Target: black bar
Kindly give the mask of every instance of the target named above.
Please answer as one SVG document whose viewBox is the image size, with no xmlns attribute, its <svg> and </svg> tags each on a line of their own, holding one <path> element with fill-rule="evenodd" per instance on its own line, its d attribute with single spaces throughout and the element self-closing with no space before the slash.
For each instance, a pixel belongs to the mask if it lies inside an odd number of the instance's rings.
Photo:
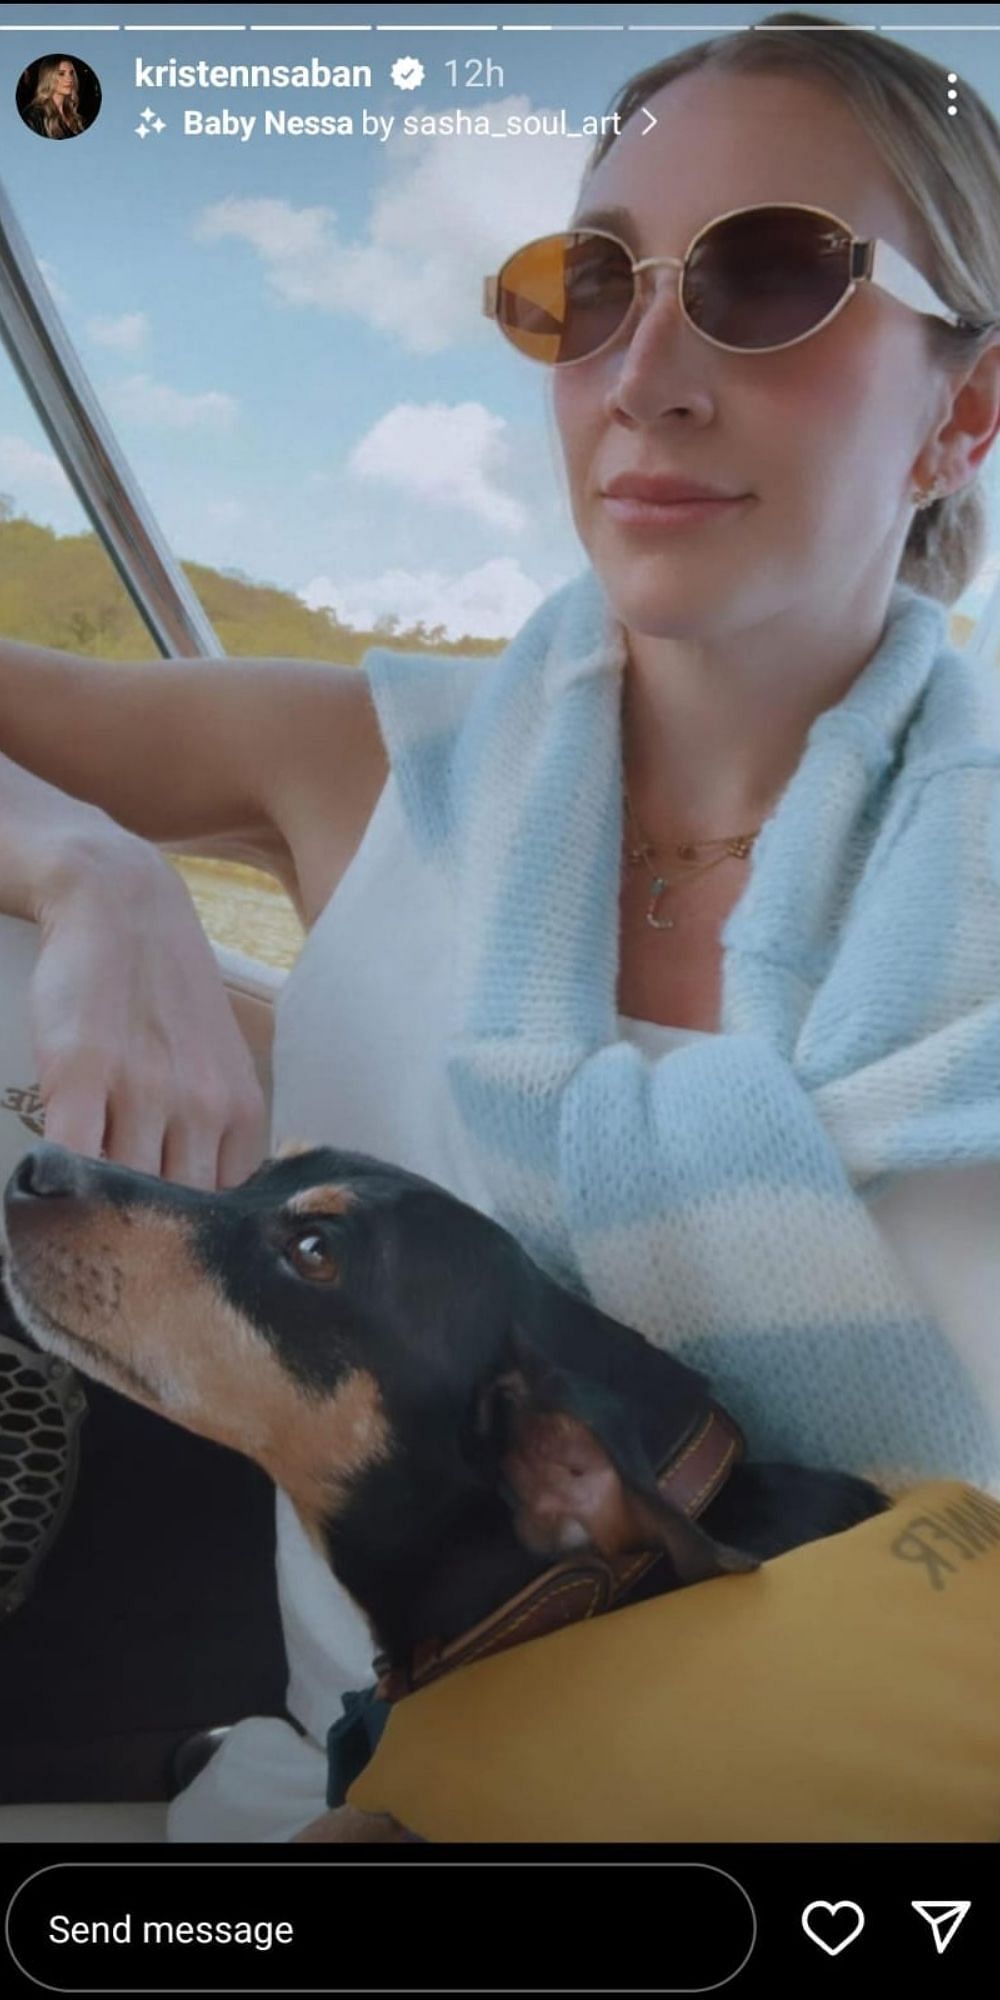
<svg viewBox="0 0 1000 2000">
<path fill-rule="evenodd" d="M 890 1975 L 898 1991 L 963 1995 L 977 1990 L 975 1969 L 995 1953 L 996 1847 L 916 1844 L 912 1846 L 568 1847 L 384 1847 L 176 1848 L 139 1863 L 125 1847 L 31 1847 L 2 1856 L 9 1990 L 70 1992 L 421 1993 L 658 1993 L 723 1991 L 743 1995 L 847 1991 L 847 1983 Z M 971 1905 L 942 1953 L 915 1900 L 953 1900 Z M 812 1936 L 803 1927 L 803 1912 L 811 1905 Z"/>
</svg>

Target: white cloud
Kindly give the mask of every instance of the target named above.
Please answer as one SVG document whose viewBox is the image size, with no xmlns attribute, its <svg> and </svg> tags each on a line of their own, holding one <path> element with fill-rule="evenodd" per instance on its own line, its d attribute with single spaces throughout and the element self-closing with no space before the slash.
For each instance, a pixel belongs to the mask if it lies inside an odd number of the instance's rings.
<svg viewBox="0 0 1000 2000">
<path fill-rule="evenodd" d="M 133 352 L 143 345 L 150 333 L 150 323 L 147 315 L 141 311 L 129 312 L 113 317 L 94 317 L 87 322 L 87 332 L 90 338 L 99 345 L 126 353 Z"/>
<path fill-rule="evenodd" d="M 260 257 L 271 291 L 288 304 L 358 317 L 415 353 L 431 354 L 488 331 L 481 313 L 481 281 L 518 242 L 564 224 L 570 215 L 591 141 L 552 136 L 489 139 L 484 136 L 416 139 L 395 134 L 381 151 L 386 179 L 374 195 L 365 236 L 350 242 L 330 206 L 295 207 L 283 199 L 230 197 L 205 209 L 195 226 L 196 236 L 207 243 L 232 237 L 250 244 Z M 525 95 L 487 106 L 495 129 L 509 113 L 538 110 Z"/>
<path fill-rule="evenodd" d="M 517 532 L 525 528 L 527 517 L 524 507 L 498 487 L 495 476 L 509 464 L 508 424 L 480 403 L 399 404 L 386 412 L 352 451 L 347 469 L 361 479 L 379 482 L 443 508 L 455 509 L 501 529 Z"/>
<path fill-rule="evenodd" d="M 215 429 L 228 427 L 235 419 L 238 408 L 236 400 L 225 392 L 211 391 L 188 394 L 140 373 L 125 379 L 108 392 L 107 400 L 117 417 L 139 424 L 147 424 L 165 429 L 180 430 L 208 426 Z"/>
<path fill-rule="evenodd" d="M 316 577 L 298 593 L 310 609 L 329 607 L 342 622 L 356 629 L 372 629 L 380 617 L 396 614 L 404 631 L 422 622 L 429 631 L 443 625 L 446 638 L 456 640 L 466 636 L 509 639 L 521 626 L 547 594 L 512 558 L 495 558 L 459 576 L 449 577 L 428 568 L 418 574 L 404 568 L 390 569 L 372 577 L 336 582 L 325 576 Z"/>
<path fill-rule="evenodd" d="M 12 499 L 16 512 L 59 533 L 80 533 L 86 526 L 78 500 L 54 453 L 12 433 L 0 434 L 0 493 Z"/>
<path fill-rule="evenodd" d="M 72 491 L 60 464 L 52 452 L 40 448 L 13 434 L 0 435 L 0 484 L 12 483 L 19 488 L 23 485 L 40 487 L 50 492 L 65 494 Z"/>
</svg>

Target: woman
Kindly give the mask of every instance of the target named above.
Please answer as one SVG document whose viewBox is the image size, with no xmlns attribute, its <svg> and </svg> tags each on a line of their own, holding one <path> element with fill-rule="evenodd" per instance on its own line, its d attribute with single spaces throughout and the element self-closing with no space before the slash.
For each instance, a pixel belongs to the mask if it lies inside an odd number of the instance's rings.
<svg viewBox="0 0 1000 2000">
<path fill-rule="evenodd" d="M 40 62 L 34 95 L 22 113 L 23 120 L 39 135 L 52 139 L 63 139 L 79 135 L 86 129 L 79 108 L 79 87 L 76 69 L 71 60 L 65 57 L 52 57 Z"/>
<path fill-rule="evenodd" d="M 275 1138 L 321 1138 L 387 1155 L 452 1187 L 517 1228 L 540 1262 L 691 1357 L 704 1361 L 757 1442 L 791 1441 L 788 1456 L 841 1458 L 890 1477 L 944 1466 L 983 1481 L 998 1473 L 996 1360 L 955 1349 L 903 1286 L 855 1187 L 900 1191 L 898 1168 L 941 1162 L 920 1118 L 917 1152 L 877 1115 L 859 1117 L 855 1033 L 866 1008 L 900 1028 L 898 983 L 952 938 L 951 911 L 919 909 L 919 881 L 891 873 L 910 858 L 908 751 L 934 756 L 948 705 L 936 696 L 958 671 L 953 705 L 970 734 L 947 767 L 981 769 L 996 798 L 1000 727 L 992 740 L 972 714 L 969 672 L 943 647 L 943 602 L 975 572 L 983 549 L 981 502 L 971 489 L 1000 425 L 1000 135 L 977 99 L 945 135 L 940 72 L 882 37 L 736 35 L 689 50 L 627 85 L 615 141 L 598 149 L 555 269 L 509 260 L 497 291 L 510 336 L 556 364 L 553 393 L 575 520 L 592 572 L 548 601 L 496 666 L 370 654 L 360 676 L 291 662 L 167 663 L 140 673 L 10 647 L 0 669 L 4 902 L 45 929 L 34 992 L 49 1136 L 202 1186 L 234 1183 L 260 1152 L 258 1105 L 241 1046 L 183 890 L 146 843 L 163 840 L 271 866 L 286 881 L 312 934 L 277 1017 Z M 172 1812 L 175 1838 L 286 1838 L 323 1809 L 325 1731 L 345 1689 L 370 1680 L 370 1641 L 279 1496 L 280 1571 L 292 1710 L 306 1731 L 248 1721 L 234 1732 Z M 999 1141 L 966 1018 L 993 1019 L 1000 976 L 977 929 L 942 1029 L 954 1023 L 970 1080 L 970 1115 L 949 1102 L 955 1173 L 908 1175 L 960 1200 L 996 1204 Z M 739 208 L 814 207 L 862 240 L 878 239 L 894 290 L 867 284 L 847 295 L 842 228 L 808 239 L 809 262 L 758 233 L 692 263 L 681 315 L 673 260 L 713 221 Z M 608 489 L 639 476 L 707 482 L 734 503 L 676 523 Z M 859 1099 L 876 1115 L 909 1057 L 906 1034 L 872 1065 Z M 979 846 L 952 888 L 1000 898 Z M 818 1360 L 784 1337 L 800 1313 L 820 1336 Z M 920 1280 L 922 1223 L 896 1221 Z M 884 1382 L 868 1380 L 866 1338 L 877 1320 Z M 841 929 L 861 985 L 837 987 Z M 628 260 L 662 261 L 633 296 Z M 990 329 L 978 335 L 944 326 L 947 312 Z M 44 718 L 81 720 L 51 741 Z"/>
</svg>

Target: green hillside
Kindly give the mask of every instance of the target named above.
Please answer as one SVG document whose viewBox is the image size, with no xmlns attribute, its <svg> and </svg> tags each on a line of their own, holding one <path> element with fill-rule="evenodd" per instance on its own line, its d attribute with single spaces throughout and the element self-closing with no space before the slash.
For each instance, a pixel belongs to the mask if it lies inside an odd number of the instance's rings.
<svg viewBox="0 0 1000 2000">
<path fill-rule="evenodd" d="M 0 496 L 0 634 L 11 639 L 97 657 L 138 660 L 155 658 L 157 649 L 94 533 L 66 537 L 15 514 Z M 396 619 L 382 620 L 373 631 L 357 631 L 340 623 L 331 612 L 310 610 L 291 592 L 186 561 L 182 567 L 227 653 L 238 656 L 304 657 L 357 665 L 371 644 L 386 644 L 403 649 L 482 655 L 498 653 L 505 642 L 465 637 L 449 643 L 441 628 L 400 630 Z"/>
<path fill-rule="evenodd" d="M 138 660 L 156 657 L 155 646 L 95 534 L 64 536 L 13 513 L 9 502 L 0 494 L 0 636 L 97 657 Z M 291 592 L 192 562 L 181 563 L 226 652 L 235 656 L 307 657 L 357 665 L 371 644 L 455 654 L 488 655 L 500 653 L 505 642 L 468 636 L 448 642 L 441 627 L 399 629 L 397 619 L 386 618 L 367 632 L 342 625 L 331 611 L 311 611 Z M 952 612 L 950 626 L 953 643 L 962 647 L 972 631 L 972 620 Z"/>
</svg>

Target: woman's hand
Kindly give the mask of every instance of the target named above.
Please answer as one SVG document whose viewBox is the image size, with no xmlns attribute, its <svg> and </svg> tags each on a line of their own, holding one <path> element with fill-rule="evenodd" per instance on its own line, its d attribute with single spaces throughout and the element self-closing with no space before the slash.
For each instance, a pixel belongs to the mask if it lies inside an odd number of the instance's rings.
<svg viewBox="0 0 1000 2000">
<path fill-rule="evenodd" d="M 37 915 L 44 935 L 31 988 L 32 1028 L 47 1140 L 184 1184 L 208 1189 L 238 1185 L 264 1157 L 267 1140 L 265 1103 L 250 1054 L 232 1011 L 215 959 L 182 879 L 158 850 L 108 822 L 70 843 L 59 867 L 51 872 Z"/>
</svg>

